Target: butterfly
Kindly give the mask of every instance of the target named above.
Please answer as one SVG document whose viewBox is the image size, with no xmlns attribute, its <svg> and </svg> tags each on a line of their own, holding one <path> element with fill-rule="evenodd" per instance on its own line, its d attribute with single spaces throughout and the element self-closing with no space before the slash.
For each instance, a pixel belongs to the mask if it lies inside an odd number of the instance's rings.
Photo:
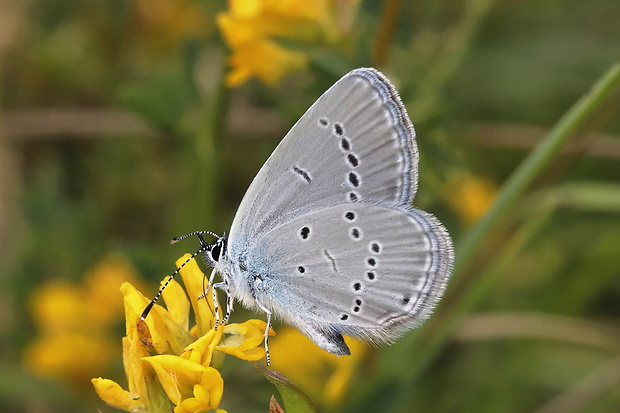
<svg viewBox="0 0 620 413">
<path fill-rule="evenodd" d="M 227 321 L 235 298 L 246 307 L 267 314 L 265 345 L 269 362 L 267 338 L 273 316 L 295 327 L 321 348 L 337 355 L 351 354 L 342 334 L 357 337 L 376 344 L 389 343 L 427 319 L 444 292 L 454 261 L 452 241 L 446 229 L 434 216 L 411 206 L 417 189 L 418 155 L 414 129 L 397 91 L 383 74 L 373 68 L 360 68 L 347 73 L 321 96 L 290 130 L 257 174 L 242 200 L 227 237 L 202 230 L 174 240 L 196 235 L 202 244 L 199 252 L 214 269 L 208 284 L 227 293 Z M 211 244 L 204 240 L 205 233 L 217 237 Z M 161 290 L 143 314 L 143 319 L 160 295 Z M 213 284 L 217 272 L 223 281 Z"/>
</svg>

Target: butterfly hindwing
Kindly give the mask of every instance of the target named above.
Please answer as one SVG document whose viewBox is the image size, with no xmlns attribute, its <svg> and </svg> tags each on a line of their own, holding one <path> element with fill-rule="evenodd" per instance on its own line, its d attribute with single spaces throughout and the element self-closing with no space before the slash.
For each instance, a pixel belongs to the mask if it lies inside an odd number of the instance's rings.
<svg viewBox="0 0 620 413">
<path fill-rule="evenodd" d="M 434 217 L 416 209 L 380 204 L 358 202 L 325 208 L 294 219 L 273 229 L 255 241 L 249 250 L 246 258 L 248 274 L 260 274 L 260 283 L 254 283 L 256 298 L 286 321 L 298 327 L 320 346 L 335 353 L 327 346 L 336 342 L 341 333 L 348 333 L 376 342 L 389 342 L 401 333 L 419 324 L 426 319 L 443 293 L 453 260 L 452 246 L 446 231 Z"/>
</svg>

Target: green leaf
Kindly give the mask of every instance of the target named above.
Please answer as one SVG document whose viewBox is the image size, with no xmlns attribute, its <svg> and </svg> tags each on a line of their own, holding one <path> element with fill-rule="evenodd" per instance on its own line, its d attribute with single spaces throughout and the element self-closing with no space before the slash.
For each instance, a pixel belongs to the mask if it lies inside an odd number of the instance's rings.
<svg viewBox="0 0 620 413">
<path fill-rule="evenodd" d="M 286 413 L 313 413 L 316 411 L 313 403 L 306 394 L 291 383 L 284 375 L 279 372 L 257 365 L 257 367 L 273 385 L 274 384 L 280 393 L 284 403 Z"/>
</svg>

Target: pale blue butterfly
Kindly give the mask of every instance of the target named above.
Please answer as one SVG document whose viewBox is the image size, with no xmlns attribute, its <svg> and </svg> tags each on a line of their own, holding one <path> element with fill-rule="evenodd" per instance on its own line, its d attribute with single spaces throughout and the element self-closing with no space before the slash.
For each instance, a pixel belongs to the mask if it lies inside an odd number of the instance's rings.
<svg viewBox="0 0 620 413">
<path fill-rule="evenodd" d="M 397 92 L 385 76 L 373 68 L 361 68 L 348 73 L 321 96 L 291 129 L 257 174 L 244 197 L 234 218 L 228 239 L 203 230 L 177 239 L 197 234 L 202 248 L 192 256 L 204 254 L 205 259 L 214 269 L 208 282 L 227 293 L 227 320 L 235 298 L 245 307 L 267 313 L 265 344 L 269 363 L 267 336 L 273 316 L 297 328 L 323 350 L 339 355 L 351 354 L 341 334 L 359 337 L 373 343 L 388 343 L 426 320 L 443 294 L 452 269 L 454 256 L 451 238 L 441 223 L 433 216 L 411 206 L 417 187 L 418 154 L 413 126 Z M 202 234 L 216 235 L 216 242 L 206 243 Z M 161 290 L 143 313 L 143 319 L 161 294 Z M 215 272 L 221 274 L 222 282 L 213 284 Z"/>
</svg>

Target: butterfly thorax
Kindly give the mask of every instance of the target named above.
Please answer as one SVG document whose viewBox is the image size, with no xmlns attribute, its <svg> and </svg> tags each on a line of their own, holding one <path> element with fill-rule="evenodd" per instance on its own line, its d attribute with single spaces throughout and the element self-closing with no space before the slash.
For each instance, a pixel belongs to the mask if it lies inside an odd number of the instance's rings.
<svg viewBox="0 0 620 413">
<path fill-rule="evenodd" d="M 242 257 L 238 258 L 231 257 L 230 254 L 224 254 L 215 267 L 216 271 L 221 275 L 222 279 L 228 286 L 230 295 L 235 299 L 241 302 L 244 307 L 253 310 L 257 310 L 261 309 L 256 304 L 257 297 L 260 293 L 256 289 L 257 284 L 262 281 L 260 276 L 251 274 L 248 270 L 247 266 Z"/>
</svg>

